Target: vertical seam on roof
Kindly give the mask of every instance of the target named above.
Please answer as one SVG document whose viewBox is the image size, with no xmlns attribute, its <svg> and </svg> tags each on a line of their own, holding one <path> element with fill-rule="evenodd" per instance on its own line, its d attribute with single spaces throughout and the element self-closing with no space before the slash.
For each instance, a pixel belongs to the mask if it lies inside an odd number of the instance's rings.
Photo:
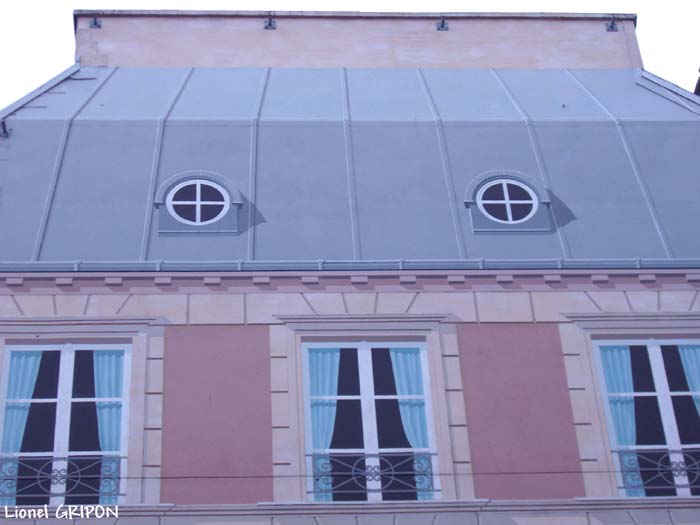
<svg viewBox="0 0 700 525">
<path fill-rule="evenodd" d="M 441 160 L 443 175 L 448 195 L 449 205 L 454 231 L 456 238 L 459 257 L 463 259 L 467 257 L 459 218 L 459 210 L 454 183 L 447 153 L 442 120 L 432 95 L 421 68 L 417 68 L 417 74 L 434 120 L 436 133 Z"/>
<path fill-rule="evenodd" d="M 95 88 L 95 89 L 75 111 L 65 119 L 51 174 L 49 185 L 38 229 L 32 256 L 32 261 L 38 261 L 42 250 L 49 218 L 54 201 L 58 181 L 64 158 L 71 127 L 74 120 L 85 107 L 89 104 L 119 68 L 115 66 L 105 77 Z"/>
<path fill-rule="evenodd" d="M 357 199 L 354 160 L 354 147 L 352 138 L 351 121 L 351 115 L 347 75 L 347 68 L 342 68 L 341 73 L 342 78 L 343 100 L 342 106 L 343 114 L 343 124 L 345 148 L 346 171 L 348 187 L 348 195 L 353 254 L 353 258 L 357 260 L 361 259 L 361 246 L 359 240 L 359 215 L 357 207 Z"/>
<path fill-rule="evenodd" d="M 140 250 L 139 261 L 145 261 L 148 256 L 153 218 L 153 209 L 162 152 L 165 130 L 165 124 L 178 101 L 194 70 L 194 67 L 190 67 L 172 98 L 169 102 L 163 114 L 158 120 L 156 132 L 156 140 L 154 146 L 151 171 L 147 196 L 145 219 Z"/>
<path fill-rule="evenodd" d="M 549 190 L 552 186 L 547 172 L 546 167 L 539 143 L 535 131 L 533 122 L 529 115 L 520 104 L 512 92 L 498 74 L 495 69 L 490 69 L 498 83 L 505 92 L 509 99 L 525 122 L 527 129 L 531 147 L 537 164 L 540 176 L 545 186 L 545 191 Z M 556 215 L 553 209 L 549 209 L 554 223 L 559 241 L 563 252 L 564 258 L 571 258 L 571 251 L 563 229 L 558 224 Z"/>
<path fill-rule="evenodd" d="M 650 192 L 642 175 L 641 170 L 629 144 L 629 141 L 622 124 L 621 119 L 617 118 L 603 105 L 569 69 L 564 70 L 570 77 L 606 114 L 614 123 L 624 149 L 633 172 L 636 178 L 656 229 L 667 257 L 672 259 L 675 255 L 662 225 L 658 212 L 655 206 Z"/>
<path fill-rule="evenodd" d="M 271 68 L 267 67 L 259 90 L 255 113 L 251 118 L 250 125 L 250 147 L 249 170 L 249 196 L 248 225 L 248 242 L 247 257 L 250 262 L 254 259 L 256 226 L 254 224 L 254 219 L 257 202 L 256 201 L 258 142 L 259 122 L 269 81 Z"/>
</svg>

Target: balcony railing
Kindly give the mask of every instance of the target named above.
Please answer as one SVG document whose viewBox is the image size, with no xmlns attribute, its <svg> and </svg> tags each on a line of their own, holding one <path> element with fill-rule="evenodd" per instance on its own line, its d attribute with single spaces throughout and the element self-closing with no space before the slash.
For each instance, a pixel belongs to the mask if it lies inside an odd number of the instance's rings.
<svg viewBox="0 0 700 525">
<path fill-rule="evenodd" d="M 15 498 L 27 504 L 32 504 L 32 500 L 46 500 L 47 496 L 64 496 L 68 498 L 98 498 L 101 502 L 116 503 L 119 491 L 121 457 L 117 456 L 27 457 L 0 457 L 0 502 Z"/>
<path fill-rule="evenodd" d="M 432 453 L 393 452 L 376 454 L 344 453 L 314 454 L 310 455 L 313 471 L 313 493 L 316 501 L 349 500 L 366 500 L 370 494 L 380 494 L 382 500 L 432 499 L 436 489 L 433 482 L 432 461 Z"/>
<path fill-rule="evenodd" d="M 622 486 L 626 491 L 628 496 L 652 496 L 677 495 L 676 489 L 696 490 L 700 491 L 700 448 L 677 450 L 652 449 L 634 450 L 617 450 L 612 453 L 617 455 L 621 476 Z"/>
</svg>

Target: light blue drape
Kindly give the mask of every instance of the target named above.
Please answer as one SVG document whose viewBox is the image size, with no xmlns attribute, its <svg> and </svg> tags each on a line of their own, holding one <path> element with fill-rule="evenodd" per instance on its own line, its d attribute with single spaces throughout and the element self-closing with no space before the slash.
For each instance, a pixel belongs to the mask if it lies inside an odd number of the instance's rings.
<svg viewBox="0 0 700 525">
<path fill-rule="evenodd" d="M 94 372 L 95 394 L 97 398 L 118 398 L 122 397 L 123 370 L 123 363 L 124 353 L 122 350 L 94 351 L 93 355 L 94 367 Z"/>
<path fill-rule="evenodd" d="M 310 396 L 336 396 L 338 392 L 338 382 L 340 355 L 340 349 L 335 348 L 331 349 L 309 349 Z M 326 449 L 330 447 L 334 429 L 337 407 L 337 401 L 333 399 L 311 399 L 312 446 L 315 450 Z M 332 487 L 332 476 L 322 476 L 316 480 L 316 490 L 330 491 Z M 315 500 L 320 501 L 332 501 L 332 492 L 316 493 Z"/>
<path fill-rule="evenodd" d="M 423 395 L 422 373 L 420 359 L 420 350 L 417 348 L 390 348 L 390 354 L 397 392 L 398 396 L 405 395 Z"/>
<path fill-rule="evenodd" d="M 35 384 L 41 360 L 42 351 L 24 351 L 22 352 L 12 352 L 10 359 L 10 366 L 7 399 L 31 399 L 33 394 Z"/>
<path fill-rule="evenodd" d="M 41 360 L 42 351 L 31 351 L 27 352 L 11 352 L 8 383 L 8 391 L 7 396 L 8 400 L 15 399 L 31 399 L 32 397 Z M 14 403 L 8 402 L 5 411 L 2 445 L 2 451 L 12 453 L 20 451 L 23 436 L 30 407 L 30 403 Z"/>
<path fill-rule="evenodd" d="M 120 350 L 93 351 L 95 398 L 121 398 L 123 389 L 123 370 L 124 352 Z M 120 451 L 122 403 L 118 401 L 97 401 L 96 406 L 100 447 L 102 451 Z M 117 503 L 117 496 L 109 495 L 100 495 L 100 504 L 112 505 Z"/>
<path fill-rule="evenodd" d="M 12 352 L 10 358 L 10 364 L 7 395 L 8 400 L 15 399 L 32 399 L 42 355 L 42 351 L 28 351 L 26 352 Z M 2 452 L 7 453 L 16 453 L 20 452 L 27 419 L 30 408 L 30 403 L 13 403 L 8 401 L 5 411 L 3 423 Z M 3 483 L 3 495 L 16 491 L 16 479 L 11 479 L 17 475 L 16 463 L 4 463 L 8 471 L 0 474 L 8 480 Z M 0 498 L 0 505 L 15 505 L 15 497 L 10 495 Z"/>
<path fill-rule="evenodd" d="M 601 350 L 605 379 L 608 393 L 633 393 L 634 391 L 630 351 L 628 346 L 603 346 Z M 623 447 L 632 447 L 636 445 L 636 427 L 634 398 L 609 396 L 609 404 L 618 446 Z M 641 487 L 642 480 L 635 452 L 620 451 L 619 456 L 622 472 L 623 482 L 627 497 L 639 497 L 644 496 L 644 491 Z"/>
<path fill-rule="evenodd" d="M 423 395 L 423 386 L 420 353 L 419 348 L 390 348 L 390 354 L 393 372 L 398 396 L 415 395 Z M 427 424 L 425 410 L 425 401 L 415 399 L 399 399 L 398 403 L 403 427 L 407 438 L 412 448 L 428 448 Z M 418 491 L 418 499 L 432 499 L 432 493 Z"/>
<path fill-rule="evenodd" d="M 679 345 L 678 348 L 689 389 L 696 392 L 700 391 L 700 345 Z M 700 414 L 700 396 L 693 396 L 694 401 L 699 414 Z"/>
<path fill-rule="evenodd" d="M 601 348 L 601 353 L 607 389 L 608 393 L 633 393 L 633 383 L 630 352 L 629 347 L 625 346 L 605 346 Z"/>
</svg>

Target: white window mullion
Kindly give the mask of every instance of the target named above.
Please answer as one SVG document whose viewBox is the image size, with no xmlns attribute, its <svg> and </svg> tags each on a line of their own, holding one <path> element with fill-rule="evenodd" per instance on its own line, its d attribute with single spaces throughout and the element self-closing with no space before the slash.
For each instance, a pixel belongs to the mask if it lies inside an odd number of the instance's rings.
<svg viewBox="0 0 700 525">
<path fill-rule="evenodd" d="M 358 346 L 358 368 L 360 384 L 363 435 L 365 454 L 379 454 L 374 393 L 371 348 L 370 343 L 363 343 Z M 368 501 L 381 501 L 381 480 L 367 480 Z M 378 472 L 380 467 L 379 458 L 376 456 L 366 458 L 365 465 L 367 471 L 374 470 Z"/>
<path fill-rule="evenodd" d="M 75 350 L 69 343 L 61 350 L 56 408 L 56 421 L 54 439 L 54 458 L 63 458 L 68 457 L 70 424 L 71 403 Z M 62 483 L 52 483 L 50 503 L 53 506 L 63 503 L 63 499 L 67 482 Z M 53 472 L 67 472 L 68 462 L 64 459 L 53 459 Z"/>
<path fill-rule="evenodd" d="M 656 343 L 651 343 L 647 346 L 652 373 L 658 396 L 659 408 L 667 444 L 668 450 L 673 451 L 669 455 L 669 461 L 673 464 L 684 464 L 683 455 L 681 452 L 682 447 L 670 393 L 670 389 L 666 375 L 662 352 L 660 345 Z M 678 496 L 691 496 L 690 490 L 687 486 L 689 482 L 686 474 L 679 472 L 677 476 L 674 472 L 674 476 L 677 485 L 685 485 L 685 487 L 677 487 L 676 489 Z"/>
</svg>

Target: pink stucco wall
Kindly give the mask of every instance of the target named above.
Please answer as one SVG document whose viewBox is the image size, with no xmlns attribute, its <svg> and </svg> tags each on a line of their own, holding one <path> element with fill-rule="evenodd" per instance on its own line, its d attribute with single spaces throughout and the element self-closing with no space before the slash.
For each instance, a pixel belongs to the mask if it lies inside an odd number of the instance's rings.
<svg viewBox="0 0 700 525">
<path fill-rule="evenodd" d="M 476 495 L 482 498 L 515 499 L 537 499 L 570 498 L 585 495 L 573 419 L 569 398 L 560 340 L 556 324 L 540 324 L 483 323 L 457 325 Z"/>
<path fill-rule="evenodd" d="M 272 500 L 272 456 L 269 341 L 268 326 L 204 326 L 169 326 L 166 331 L 164 359 L 164 397 L 161 502 L 166 503 L 189 504 L 226 503 L 252 503 Z"/>
</svg>

